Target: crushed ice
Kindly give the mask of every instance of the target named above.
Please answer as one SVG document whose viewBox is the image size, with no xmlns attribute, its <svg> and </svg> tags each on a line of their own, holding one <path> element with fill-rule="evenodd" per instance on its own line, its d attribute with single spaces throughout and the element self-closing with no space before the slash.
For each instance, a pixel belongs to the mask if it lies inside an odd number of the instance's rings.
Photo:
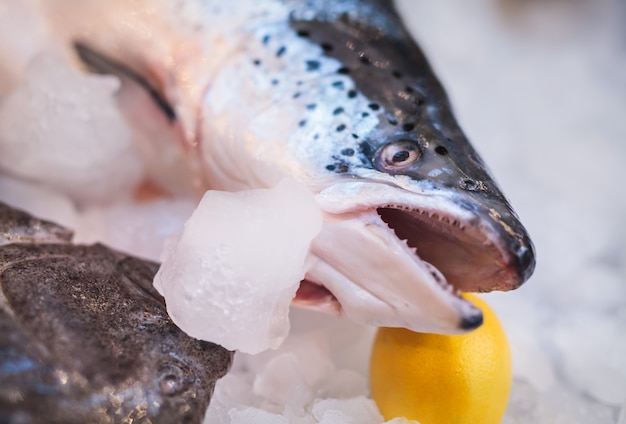
<svg viewBox="0 0 626 424">
<path fill-rule="evenodd" d="M 292 309 L 290 316 L 293 327 L 290 335 L 276 351 L 268 351 L 257 355 L 237 354 L 232 371 L 216 384 L 215 393 L 205 418 L 205 424 L 251 423 L 338 424 L 381 424 L 384 420 L 374 402 L 369 398 L 365 371 L 367 367 L 366 361 L 355 360 L 367 350 L 373 336 L 373 329 L 360 326 L 332 316 L 323 316 L 311 311 Z M 407 424 L 415 422 L 402 419 L 396 419 L 388 422 L 395 424 Z"/>
</svg>

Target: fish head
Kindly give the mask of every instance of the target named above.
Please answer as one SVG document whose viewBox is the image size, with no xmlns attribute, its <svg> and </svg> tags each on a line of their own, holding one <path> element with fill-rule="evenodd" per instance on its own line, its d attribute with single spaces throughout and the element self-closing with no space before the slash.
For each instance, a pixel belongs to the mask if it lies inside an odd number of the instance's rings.
<svg viewBox="0 0 626 424">
<path fill-rule="evenodd" d="M 473 328 L 481 323 L 480 313 L 459 296 L 459 292 L 483 292 L 515 289 L 528 279 L 534 268 L 534 248 L 526 231 L 492 178 L 486 173 L 478 158 L 464 139 L 460 146 L 441 137 L 427 137 L 422 134 L 400 134 L 362 144 L 368 158 L 366 165 L 345 172 L 341 180 L 321 191 L 316 198 L 325 215 L 325 226 L 313 243 L 312 252 L 316 259 L 307 278 L 322 284 L 338 301 L 342 310 L 356 320 L 375 325 L 402 326 L 418 331 L 454 332 Z"/>
<path fill-rule="evenodd" d="M 476 151 L 458 126 L 443 88 L 431 70 L 425 56 L 398 22 L 397 16 L 378 22 L 376 29 L 359 21 L 358 17 L 343 15 L 329 19 L 293 21 L 292 26 L 315 42 L 331 39 L 336 40 L 332 50 L 327 53 L 341 62 L 343 74 L 349 75 L 356 90 L 369 101 L 367 113 L 377 116 L 378 123 L 367 131 L 354 133 L 336 146 L 324 167 L 335 179 L 320 189 L 317 198 L 325 217 L 325 226 L 313 243 L 310 269 L 294 303 L 338 310 L 356 320 L 370 325 L 404 327 L 417 331 L 457 333 L 473 329 L 482 323 L 481 312 L 460 296 L 460 292 L 484 292 L 515 289 L 529 278 L 535 267 L 534 247 L 527 232 Z"/>
<path fill-rule="evenodd" d="M 418 331 L 453 333 L 473 329 L 482 322 L 482 313 L 457 293 L 515 289 L 530 277 L 535 266 L 534 249 L 527 233 L 481 159 L 458 126 L 445 93 L 424 56 L 389 3 L 377 0 L 322 2 L 281 1 L 280 16 L 273 16 L 261 2 L 250 10 L 236 37 L 214 37 L 212 58 L 226 39 L 241 37 L 241 44 L 220 56 L 219 66 L 211 67 L 208 80 L 198 84 L 201 100 L 195 109 L 182 113 L 193 100 L 184 101 L 184 91 L 168 97 L 167 83 L 150 84 L 138 67 L 122 65 L 77 45 L 82 60 L 94 69 L 119 75 L 148 91 L 147 100 L 158 105 L 168 126 L 176 127 L 180 116 L 197 116 L 195 135 L 176 145 L 186 145 L 189 161 L 180 168 L 200 170 L 201 187 L 232 191 L 271 186 L 286 175 L 310 187 L 324 215 L 324 226 L 312 244 L 307 273 L 293 304 L 343 313 L 356 321 L 373 325 L 403 327 Z M 207 13 L 202 19 L 215 19 L 214 27 L 225 18 Z M 233 17 L 244 9 L 232 6 Z"/>
</svg>

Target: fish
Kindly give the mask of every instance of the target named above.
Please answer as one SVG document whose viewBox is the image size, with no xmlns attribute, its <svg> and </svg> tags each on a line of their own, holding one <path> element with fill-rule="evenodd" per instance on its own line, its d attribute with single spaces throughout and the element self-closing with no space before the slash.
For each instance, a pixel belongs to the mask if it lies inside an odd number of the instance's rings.
<svg viewBox="0 0 626 424">
<path fill-rule="evenodd" d="M 164 300 L 151 285 L 158 264 L 114 251 L 100 244 L 87 246 L 70 244 L 71 231 L 0 203 L 0 236 L 6 236 L 0 246 L 0 422 L 59 423 L 109 423 L 113 422 L 196 423 L 202 422 L 217 380 L 227 373 L 232 363 L 233 353 L 217 345 L 189 337 L 175 325 L 167 315 Z"/>
<path fill-rule="evenodd" d="M 228 4 L 218 1 L 83 1 L 53 0 L 45 5 L 77 64 L 90 72 L 116 75 L 121 81 L 118 104 L 131 124 L 152 182 L 172 193 L 201 193 L 208 189 L 232 191 L 271 187 L 286 176 L 311 189 L 323 214 L 324 226 L 310 247 L 307 272 L 292 303 L 298 306 L 340 314 L 362 324 L 405 328 L 417 331 L 453 334 L 468 332 L 482 324 L 482 312 L 461 296 L 461 292 L 511 291 L 529 279 L 535 268 L 535 249 L 529 235 L 485 164 L 456 122 L 448 96 L 390 0 L 244 0 Z"/>
</svg>

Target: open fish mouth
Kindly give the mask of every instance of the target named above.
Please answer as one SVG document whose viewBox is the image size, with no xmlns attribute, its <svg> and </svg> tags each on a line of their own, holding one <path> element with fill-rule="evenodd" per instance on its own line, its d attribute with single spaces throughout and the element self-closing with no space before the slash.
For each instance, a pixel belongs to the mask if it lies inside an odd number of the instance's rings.
<svg viewBox="0 0 626 424">
<path fill-rule="evenodd" d="M 399 207 L 394 204 L 387 207 L 378 208 L 377 212 L 385 223 L 394 231 L 398 238 L 405 241 L 421 260 L 432 265 L 444 274 L 448 287 L 454 287 L 455 291 L 486 292 L 498 289 L 506 290 L 512 288 L 514 277 L 506 275 L 508 268 L 508 260 L 489 235 L 489 229 L 481 226 L 479 220 L 466 221 L 432 211 Z"/>
<path fill-rule="evenodd" d="M 325 226 L 312 244 L 309 270 L 294 300 L 295 305 L 338 312 L 366 325 L 404 327 L 416 331 L 455 334 L 477 328 L 482 322 L 482 312 L 461 296 L 461 292 L 483 292 L 515 289 L 525 280 L 529 264 L 524 264 L 514 237 L 495 220 L 493 210 L 467 208 L 450 193 L 399 196 L 399 189 L 385 184 L 356 183 L 350 183 L 352 191 L 359 190 L 358 203 L 335 197 L 333 192 L 320 195 L 320 203 L 325 213 Z"/>
</svg>

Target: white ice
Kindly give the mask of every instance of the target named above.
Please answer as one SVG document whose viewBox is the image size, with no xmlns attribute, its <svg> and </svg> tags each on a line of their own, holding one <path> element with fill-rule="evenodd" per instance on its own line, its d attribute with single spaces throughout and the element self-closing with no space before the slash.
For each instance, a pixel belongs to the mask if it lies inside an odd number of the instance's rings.
<svg viewBox="0 0 626 424">
<path fill-rule="evenodd" d="M 229 424 L 289 424 L 288 419 L 279 415 L 268 412 L 262 409 L 250 407 L 240 410 L 232 409 L 228 414 L 231 420 Z"/>
<path fill-rule="evenodd" d="M 227 348 L 249 353 L 255 353 L 278 347 L 289 331 L 288 308 L 305 273 L 305 261 L 311 240 L 321 229 L 321 214 L 312 194 L 308 189 L 286 178 L 273 188 L 242 191 L 233 193 L 228 192 L 208 191 L 186 224 L 180 237 L 169 242 L 162 257 L 162 265 L 155 279 L 155 287 L 165 297 L 168 311 L 174 322 L 191 336 L 218 343 Z"/>
<path fill-rule="evenodd" d="M 302 424 L 336 424 L 340 423 L 379 424 L 384 421 L 375 404 L 369 397 L 365 376 L 367 365 L 367 357 L 363 362 L 363 353 L 368 351 L 373 335 L 373 329 L 357 325 L 339 317 L 319 314 L 311 311 L 292 309 L 290 313 L 292 329 L 288 337 L 278 349 L 255 355 L 236 354 L 232 371 L 217 383 L 215 392 L 205 418 L 205 424 L 223 424 L 241 422 L 230 419 L 242 416 L 258 419 L 262 417 L 285 418 L 289 423 Z M 396 418 L 388 424 L 414 424 L 414 422 Z M 268 415 L 262 415 L 258 410 L 265 411 Z M 366 348 L 355 349 L 360 344 Z"/>
<path fill-rule="evenodd" d="M 52 190 L 64 193 L 79 204 L 107 203 L 127 195 L 138 183 L 142 175 L 142 167 L 134 153 L 129 132 L 112 96 L 119 86 L 119 81 L 112 77 L 88 75 L 82 73 L 70 65 L 65 57 L 54 49 L 49 49 L 35 56 L 26 68 L 18 84 L 6 93 L 0 104 L 0 172 L 48 186 Z"/>
</svg>

